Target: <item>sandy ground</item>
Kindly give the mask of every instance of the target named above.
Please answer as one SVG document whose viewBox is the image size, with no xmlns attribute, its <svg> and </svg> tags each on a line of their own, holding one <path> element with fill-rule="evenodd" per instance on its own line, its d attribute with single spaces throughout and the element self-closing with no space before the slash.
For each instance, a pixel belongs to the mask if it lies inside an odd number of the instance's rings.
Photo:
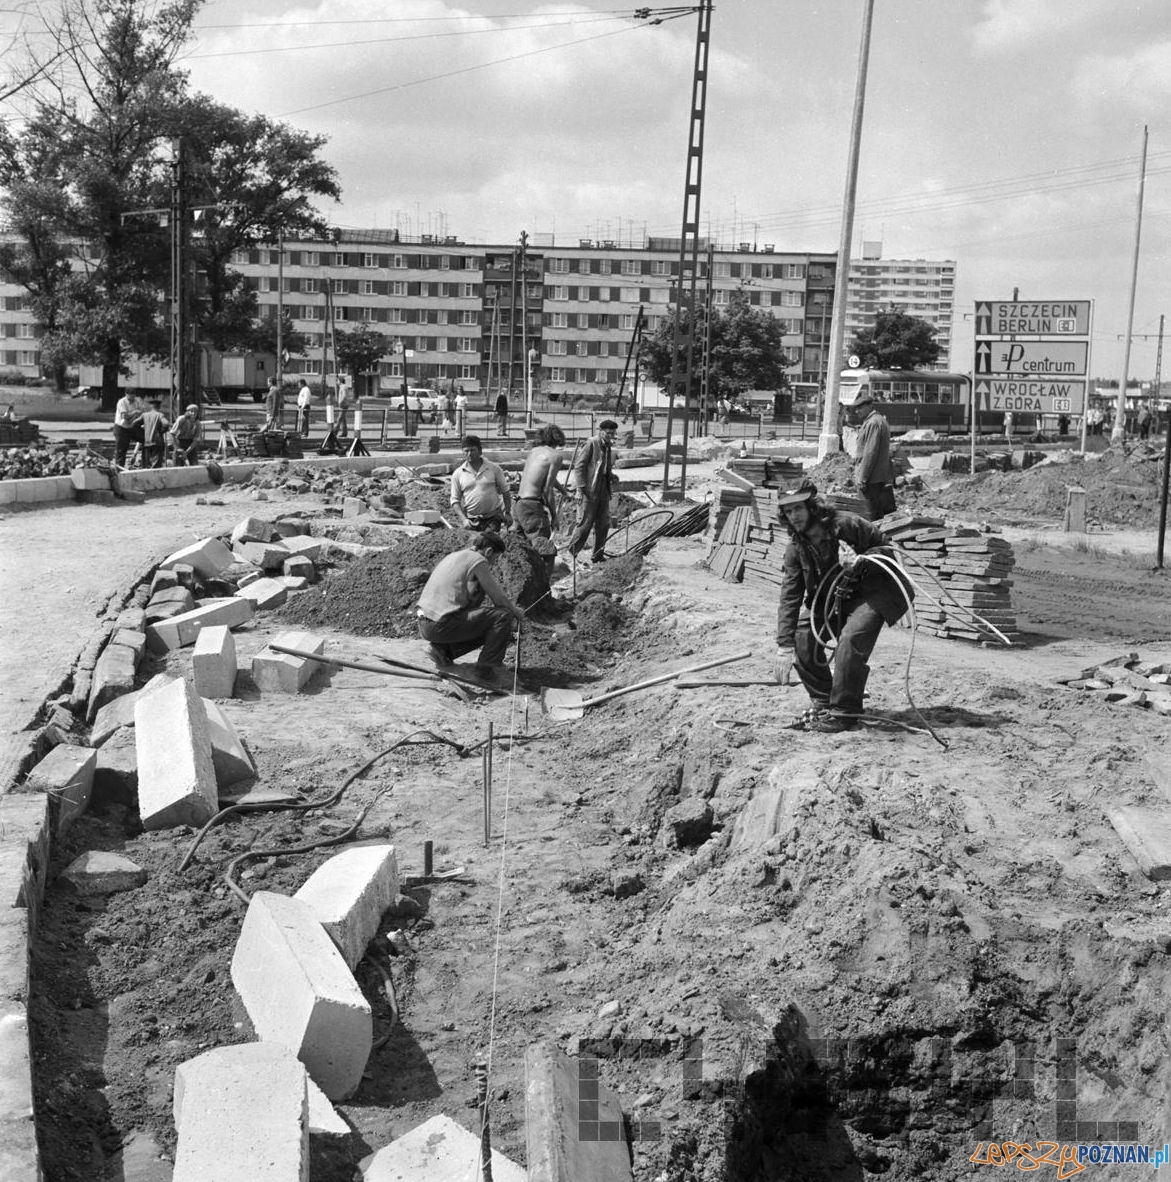
<svg viewBox="0 0 1171 1182">
<path fill-rule="evenodd" d="M 405 874 L 421 870 L 423 841 L 434 841 L 437 868 L 464 867 L 461 880 L 412 889 L 410 913 L 387 919 L 408 941 L 391 965 L 401 1015 L 344 1112 L 351 1138 L 315 1149 L 313 1182 L 349 1182 L 355 1160 L 440 1110 L 471 1127 L 474 1061 L 491 1058 L 495 1147 L 524 1160 L 524 1048 L 537 1037 L 601 1055 L 602 1075 L 646 1135 L 634 1145 L 637 1182 L 983 1177 L 970 1159 L 981 1143 L 1054 1139 L 1070 1101 L 1057 1069 L 1076 1064 L 1075 1118 L 1110 1140 L 1110 1122 L 1136 1122 L 1139 1142 L 1162 1144 L 1167 1121 L 1170 895 L 1142 877 L 1105 818 L 1122 803 L 1171 811 L 1171 722 L 1141 710 L 1110 707 L 1054 683 L 1126 650 L 1171 661 L 1165 576 L 1093 539 L 1094 548 L 1053 547 L 1021 534 L 1014 597 L 1027 643 L 1007 651 L 886 631 L 875 654 L 869 708 L 889 722 L 843 736 L 806 735 L 786 725 L 805 703 L 797 687 L 658 688 L 615 700 L 574 723 L 553 723 L 529 697 L 476 706 L 353 669 L 320 676 L 299 697 L 262 697 L 245 682 L 227 710 L 258 759 L 261 784 L 320 799 L 375 755 L 424 730 L 444 740 L 390 750 L 328 810 L 239 817 L 211 834 L 181 873 L 190 833 L 141 834 L 127 808 L 108 806 L 77 826 L 58 864 L 90 845 L 120 850 L 150 870 L 147 888 L 96 902 L 55 887 L 46 902 L 33 1002 L 47 1182 L 168 1178 L 173 1066 L 205 1047 L 250 1036 L 226 973 L 243 910 L 221 878 L 228 860 L 251 849 L 242 886 L 292 892 L 329 852 L 281 855 L 280 848 L 337 832 L 369 803 L 361 837 L 393 840 Z M 222 507 L 164 498 L 137 508 L 61 507 L 0 518 L 5 563 L 3 665 L 25 672 L 0 686 L 6 730 L 18 728 L 84 641 L 108 595 L 142 559 L 275 507 L 228 488 Z M 722 583 L 700 567 L 698 538 L 662 542 L 621 600 L 635 615 L 595 688 L 619 686 L 717 654 L 750 651 L 726 676 L 768 678 L 775 603 L 761 591 Z M 496 749 L 491 839 L 485 845 L 480 748 L 489 725 L 508 741 Z M 334 635 L 330 652 L 422 655 L 419 642 Z M 278 625 L 263 618 L 238 634 L 242 668 Z M 390 1019 L 372 971 L 362 970 L 381 1030 Z M 689 1082 L 683 1061 L 699 1059 L 703 1078 Z M 177 654 L 167 668 L 189 672 L 189 655 Z"/>
</svg>

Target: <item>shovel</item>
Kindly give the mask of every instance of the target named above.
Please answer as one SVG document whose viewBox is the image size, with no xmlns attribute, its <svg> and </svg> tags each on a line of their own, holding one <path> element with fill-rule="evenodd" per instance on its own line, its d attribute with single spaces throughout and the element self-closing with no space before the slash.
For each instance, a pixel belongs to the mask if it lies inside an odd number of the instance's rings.
<svg viewBox="0 0 1171 1182">
<path fill-rule="evenodd" d="M 577 691 L 547 687 L 541 691 L 540 702 L 543 712 L 558 720 L 572 720 L 582 718 L 586 708 L 635 691 L 669 681 L 684 675 L 751 657 L 751 651 L 730 655 L 660 675 L 632 685 L 607 692 L 590 699 L 583 699 Z"/>
</svg>

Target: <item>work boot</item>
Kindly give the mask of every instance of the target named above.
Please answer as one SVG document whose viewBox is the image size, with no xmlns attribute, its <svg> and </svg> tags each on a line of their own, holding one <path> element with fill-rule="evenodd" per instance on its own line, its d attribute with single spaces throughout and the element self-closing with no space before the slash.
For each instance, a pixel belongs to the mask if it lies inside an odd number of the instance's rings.
<svg viewBox="0 0 1171 1182">
<path fill-rule="evenodd" d="M 811 733 L 828 734 L 841 733 L 852 729 L 857 725 L 858 719 L 851 715 L 826 711 L 819 714 L 808 723 L 807 728 Z"/>
<path fill-rule="evenodd" d="M 439 669 L 443 669 L 455 663 L 450 649 L 445 645 L 429 644 L 427 650 L 427 654 L 432 663 Z"/>
<path fill-rule="evenodd" d="M 514 685 L 514 679 L 511 672 L 502 666 L 496 666 L 477 664 L 472 667 L 472 673 L 475 681 L 491 689 L 503 690 L 511 693 Z"/>
</svg>

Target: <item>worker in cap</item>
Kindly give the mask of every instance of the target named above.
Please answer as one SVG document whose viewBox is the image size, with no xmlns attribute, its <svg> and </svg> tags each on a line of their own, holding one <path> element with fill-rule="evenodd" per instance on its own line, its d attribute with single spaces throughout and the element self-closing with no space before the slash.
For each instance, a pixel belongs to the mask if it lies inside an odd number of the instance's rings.
<svg viewBox="0 0 1171 1182">
<path fill-rule="evenodd" d="M 828 507 L 812 483 L 807 482 L 778 496 L 779 516 L 789 532 L 777 617 L 778 682 L 785 686 L 794 667 L 814 706 L 798 722 L 799 727 L 821 733 L 836 733 L 853 728 L 862 712 L 865 689 L 870 670 L 868 660 L 883 625 L 894 623 L 908 610 L 913 592 L 909 581 L 876 562 L 866 562 L 864 556 L 883 555 L 894 561 L 894 552 L 879 529 L 860 516 Z M 836 636 L 832 668 L 826 654 L 825 642 Z M 853 554 L 842 554 L 841 543 L 848 544 Z"/>
<path fill-rule="evenodd" d="M 141 421 L 143 437 L 144 466 L 151 468 L 162 468 L 165 461 L 167 432 L 170 425 L 160 408 L 162 400 L 158 395 L 149 398 L 150 409 L 143 413 Z"/>
<path fill-rule="evenodd" d="M 890 430 L 887 418 L 877 411 L 868 387 L 861 386 L 841 393 L 840 400 L 849 424 L 857 429 L 857 446 L 852 479 L 866 502 L 871 520 L 876 520 L 895 511 L 896 505 L 893 490 L 894 471 L 891 460 Z"/>
<path fill-rule="evenodd" d="M 182 415 L 178 417 L 168 433 L 174 448 L 174 460 L 177 467 L 196 463 L 199 439 L 199 404 L 189 404 Z"/>
</svg>

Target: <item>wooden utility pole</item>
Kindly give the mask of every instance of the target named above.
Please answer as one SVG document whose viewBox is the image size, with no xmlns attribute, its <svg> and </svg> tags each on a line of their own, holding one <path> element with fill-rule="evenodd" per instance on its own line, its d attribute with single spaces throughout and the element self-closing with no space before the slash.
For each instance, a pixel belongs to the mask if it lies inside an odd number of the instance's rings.
<svg viewBox="0 0 1171 1182">
<path fill-rule="evenodd" d="M 827 381 L 818 451 L 819 460 L 839 450 L 837 424 L 839 401 L 840 375 L 844 345 L 848 279 L 857 184 L 857 177 L 874 0 L 865 0 L 865 4 L 848 159 L 832 310 Z"/>
<path fill-rule="evenodd" d="M 188 341 L 190 313 L 190 234 L 187 183 L 186 149 L 182 139 L 178 137 L 173 142 L 170 218 L 171 268 L 172 287 L 171 300 L 171 336 L 170 351 L 171 373 L 170 416 L 172 422 L 181 414 L 190 399 L 191 385 L 190 376 L 191 352 Z"/>
<path fill-rule="evenodd" d="M 1162 569 L 1164 565 L 1164 549 L 1169 487 L 1169 476 L 1171 476 L 1171 410 L 1168 412 L 1168 424 L 1164 439 L 1164 453 L 1162 465 L 1159 524 L 1157 539 L 1157 568 Z M 1163 349 L 1164 315 L 1160 314 L 1159 335 L 1155 372 L 1153 397 L 1157 405 L 1161 397 L 1161 365 Z"/>
<path fill-rule="evenodd" d="M 671 376 L 669 385 L 662 493 L 665 499 L 669 492 L 670 451 L 672 440 L 675 399 L 681 395 L 683 404 L 683 447 L 680 468 L 680 499 L 686 491 L 687 444 L 689 421 L 689 395 L 692 375 L 695 331 L 694 313 L 698 264 L 698 239 L 705 112 L 712 0 L 702 0 L 697 8 L 697 32 L 684 201 L 676 293 Z"/>
<path fill-rule="evenodd" d="M 1128 378 L 1141 239 L 1148 137 L 1148 128 L 1144 124 L 1143 133 L 1137 203 L 1135 237 L 1129 298 L 1126 334 L 1121 375 L 1116 403 L 1114 424 L 1111 433 L 1111 444 L 1121 443 L 1125 437 L 1125 417 L 1126 391 Z"/>
</svg>

